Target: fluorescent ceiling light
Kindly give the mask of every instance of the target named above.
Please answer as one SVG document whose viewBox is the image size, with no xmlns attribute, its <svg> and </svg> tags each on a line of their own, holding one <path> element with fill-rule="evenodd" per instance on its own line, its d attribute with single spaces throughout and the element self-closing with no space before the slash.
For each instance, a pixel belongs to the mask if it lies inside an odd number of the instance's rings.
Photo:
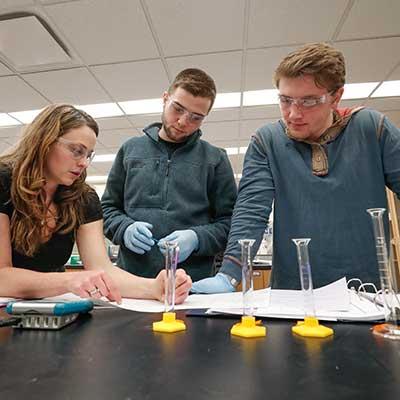
<svg viewBox="0 0 400 400">
<path fill-rule="evenodd" d="M 81 109 L 89 114 L 94 118 L 103 118 L 110 117 L 119 116 L 123 115 L 123 113 L 116 103 L 102 103 L 98 104 L 78 105 L 74 107 Z"/>
<path fill-rule="evenodd" d="M 114 160 L 116 156 L 115 154 L 102 154 L 100 155 L 95 155 L 95 156 L 92 162 L 94 163 L 99 162 L 110 162 L 114 161 Z"/>
<path fill-rule="evenodd" d="M 163 103 L 161 98 L 157 98 L 155 99 L 151 99 L 139 100 L 119 102 L 119 106 L 123 109 L 125 113 L 129 115 L 146 114 L 161 113 L 163 109 Z"/>
<path fill-rule="evenodd" d="M 342 97 L 343 100 L 350 99 L 358 99 L 367 98 L 376 87 L 377 86 L 379 82 L 368 82 L 366 83 L 362 83 L 346 84 L 344 87 L 344 93 Z"/>
<path fill-rule="evenodd" d="M 93 183 L 103 183 L 107 181 L 107 175 L 101 175 L 103 176 L 97 175 L 86 176 L 86 182 Z"/>
<path fill-rule="evenodd" d="M 389 97 L 400 96 L 400 80 L 396 80 L 394 81 L 389 81 L 383 82 L 381 86 L 373 93 L 371 97 Z"/>
<path fill-rule="evenodd" d="M 242 174 L 234 174 L 234 177 L 237 179 L 241 179 L 242 178 Z"/>
<path fill-rule="evenodd" d="M 263 90 L 247 91 L 243 93 L 243 106 L 269 105 L 278 104 L 278 90 L 274 89 L 269 89 L 267 90 Z"/>
<path fill-rule="evenodd" d="M 240 150 L 236 147 L 232 147 L 228 148 L 225 148 L 225 149 L 227 153 L 227 155 L 236 155 L 238 154 L 238 150 Z"/>
<path fill-rule="evenodd" d="M 223 108 L 240 107 L 241 97 L 241 93 L 239 92 L 233 92 L 229 93 L 221 93 L 217 94 L 213 107 L 214 109 Z"/>
<path fill-rule="evenodd" d="M 239 150 L 239 154 L 245 154 L 247 152 L 248 146 L 244 146 L 246 147 L 240 147 Z"/>
<path fill-rule="evenodd" d="M 34 119 L 42 110 L 40 109 L 38 110 L 32 110 L 24 111 L 9 113 L 8 114 L 22 123 L 25 124 L 31 123 Z"/>
<path fill-rule="evenodd" d="M 0 126 L 10 126 L 21 125 L 21 122 L 9 116 L 8 114 L 4 113 L 0 113 Z"/>
</svg>

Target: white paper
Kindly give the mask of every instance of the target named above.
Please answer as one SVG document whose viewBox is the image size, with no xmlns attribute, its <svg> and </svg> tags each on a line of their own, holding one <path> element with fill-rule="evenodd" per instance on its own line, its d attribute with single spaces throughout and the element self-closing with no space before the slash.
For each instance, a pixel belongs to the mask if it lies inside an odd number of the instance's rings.
<svg viewBox="0 0 400 400">
<path fill-rule="evenodd" d="M 347 279 L 343 278 L 323 287 L 314 289 L 314 294 L 316 317 L 322 320 L 337 320 L 370 321 L 384 318 L 383 308 L 366 299 L 359 296 L 354 291 L 347 289 Z M 272 290 L 268 288 L 253 291 L 250 301 L 250 306 L 254 308 L 254 316 L 277 318 L 300 319 L 304 318 L 303 295 L 302 290 Z M 205 295 L 195 294 L 188 296 L 184 303 L 175 306 L 175 310 L 196 309 L 209 309 L 210 313 L 219 312 L 243 315 L 243 296 L 241 292 L 212 294 Z M 95 304 L 107 305 L 133 311 L 146 312 L 163 312 L 165 308 L 164 303 L 156 300 L 131 299 L 123 298 L 120 305 L 114 302 L 108 302 L 104 297 L 101 301 L 94 300 Z M 59 300 L 77 300 L 78 296 L 70 293 L 49 298 L 54 301 Z"/>
</svg>

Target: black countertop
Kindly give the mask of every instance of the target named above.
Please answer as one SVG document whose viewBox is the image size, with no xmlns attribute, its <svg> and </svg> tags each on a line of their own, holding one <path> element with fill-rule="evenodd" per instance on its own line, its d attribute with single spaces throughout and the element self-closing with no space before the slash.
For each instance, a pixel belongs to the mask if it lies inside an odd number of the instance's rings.
<svg viewBox="0 0 400 400">
<path fill-rule="evenodd" d="M 326 324 L 335 330 L 334 337 L 326 339 L 304 339 L 291 334 L 292 321 L 270 320 L 264 322 L 267 327 L 267 338 L 244 339 L 231 336 L 229 331 L 236 319 L 193 317 L 186 317 L 184 311 L 178 315 L 186 321 L 187 331 L 174 334 L 153 333 L 151 323 L 160 319 L 160 314 L 146 314 L 113 309 L 99 309 L 59 331 L 14 330 L 10 328 L 0 328 L 0 399 L 69 399 L 73 400 L 84 399 L 208 399 L 336 399 L 398 399 L 400 394 L 400 343 L 376 338 L 372 335 L 368 324 Z"/>
</svg>

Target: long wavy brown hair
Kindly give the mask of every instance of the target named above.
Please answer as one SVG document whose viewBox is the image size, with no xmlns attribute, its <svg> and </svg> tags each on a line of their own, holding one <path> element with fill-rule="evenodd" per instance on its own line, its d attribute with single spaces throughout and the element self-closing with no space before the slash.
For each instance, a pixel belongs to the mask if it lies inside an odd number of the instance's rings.
<svg viewBox="0 0 400 400">
<path fill-rule="evenodd" d="M 47 216 L 48 208 L 44 187 L 46 183 L 44 170 L 50 149 L 57 139 L 72 129 L 88 126 L 98 135 L 99 130 L 96 121 L 85 112 L 67 104 L 57 104 L 46 107 L 25 129 L 22 137 L 15 147 L 0 158 L 1 167 L 10 169 L 12 178 L 10 195 L 14 210 L 10 221 L 11 237 L 14 248 L 19 252 L 28 256 L 34 256 L 43 241 L 43 226 Z M 70 186 L 59 185 L 52 201 L 57 208 L 56 225 L 52 233 L 56 232 L 64 234 L 75 231 L 83 219 L 83 208 L 87 200 L 87 194 L 94 190 L 85 183 L 86 171 L 84 171 L 78 179 Z"/>
</svg>

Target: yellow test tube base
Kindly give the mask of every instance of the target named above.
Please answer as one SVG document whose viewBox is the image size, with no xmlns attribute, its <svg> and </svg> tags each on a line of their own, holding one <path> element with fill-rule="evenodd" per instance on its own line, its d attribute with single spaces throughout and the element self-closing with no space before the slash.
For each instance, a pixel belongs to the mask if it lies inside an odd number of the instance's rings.
<svg viewBox="0 0 400 400">
<path fill-rule="evenodd" d="M 172 333 L 186 330 L 186 326 L 184 322 L 181 320 L 177 320 L 176 318 L 176 314 L 173 312 L 164 312 L 162 321 L 154 322 L 153 323 L 153 331 L 160 332 Z"/>
<path fill-rule="evenodd" d="M 293 332 L 300 336 L 307 337 L 316 337 L 323 338 L 328 337 L 334 334 L 333 329 L 327 327 L 319 324 L 318 318 L 312 317 L 305 317 L 304 321 L 298 321 L 296 325 L 292 327 L 292 332 Z"/>
<path fill-rule="evenodd" d="M 256 321 L 254 317 L 250 316 L 242 316 L 241 322 L 234 325 L 231 329 L 231 334 L 233 335 L 247 338 L 264 337 L 266 336 L 266 327 L 262 326 L 260 321 Z"/>
</svg>

